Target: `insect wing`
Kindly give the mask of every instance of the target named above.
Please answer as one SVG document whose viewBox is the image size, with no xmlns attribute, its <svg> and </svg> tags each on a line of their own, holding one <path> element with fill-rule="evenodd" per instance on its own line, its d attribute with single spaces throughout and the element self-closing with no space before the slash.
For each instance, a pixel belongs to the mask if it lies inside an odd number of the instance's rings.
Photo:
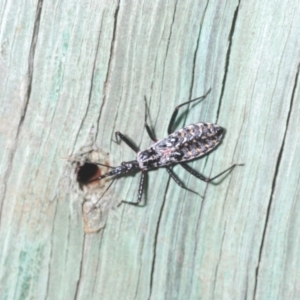
<svg viewBox="0 0 300 300">
<path fill-rule="evenodd" d="M 202 156 L 213 150 L 221 141 L 223 137 L 224 129 L 217 125 L 210 123 L 198 123 L 196 124 L 192 124 L 172 133 L 167 138 L 160 141 L 153 145 L 153 147 L 157 152 L 162 153 L 161 161 L 164 165 L 168 165 L 172 163 L 188 161 Z"/>
<path fill-rule="evenodd" d="M 223 137 L 224 129 L 217 125 L 210 123 L 199 123 L 195 124 L 192 124 L 172 133 L 168 137 L 157 142 L 147 149 L 138 153 L 137 159 L 141 169 L 146 170 L 166 166 L 177 163 L 188 161 L 202 156 L 213 150 L 221 141 Z"/>
<path fill-rule="evenodd" d="M 175 152 L 181 153 L 178 156 L 177 154 L 178 162 L 188 161 L 205 155 L 209 152 L 213 150 L 221 141 L 223 137 L 224 129 L 217 125 L 210 123 L 197 123 L 185 127 L 175 132 L 168 137 L 168 139 L 178 139 L 177 143 L 175 146 Z"/>
</svg>

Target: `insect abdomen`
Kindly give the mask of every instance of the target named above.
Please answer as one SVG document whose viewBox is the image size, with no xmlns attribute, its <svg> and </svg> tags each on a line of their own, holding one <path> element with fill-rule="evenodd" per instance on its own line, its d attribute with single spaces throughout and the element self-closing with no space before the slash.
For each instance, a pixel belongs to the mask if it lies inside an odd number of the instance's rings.
<svg viewBox="0 0 300 300">
<path fill-rule="evenodd" d="M 193 124 L 186 127 L 175 132 L 171 136 L 175 134 L 180 136 L 180 143 L 176 147 L 181 154 L 181 158 L 180 161 L 188 161 L 202 156 L 213 150 L 221 141 L 223 137 L 224 129 L 217 125 L 210 123 L 200 123 L 196 124 Z"/>
<path fill-rule="evenodd" d="M 196 124 L 192 124 L 176 131 L 168 136 L 168 137 L 157 142 L 146 150 L 139 152 L 137 158 L 140 168 L 145 170 L 160 167 L 191 160 L 202 156 L 213 150 L 221 141 L 224 133 L 224 129 L 216 124 L 208 123 L 198 123 Z"/>
</svg>

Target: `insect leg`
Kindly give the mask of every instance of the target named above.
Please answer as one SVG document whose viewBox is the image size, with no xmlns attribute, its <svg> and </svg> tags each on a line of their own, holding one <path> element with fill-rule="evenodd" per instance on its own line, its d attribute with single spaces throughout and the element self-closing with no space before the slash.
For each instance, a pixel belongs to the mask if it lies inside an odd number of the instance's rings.
<svg viewBox="0 0 300 300">
<path fill-rule="evenodd" d="M 138 152 L 139 150 L 139 149 L 134 143 L 121 133 L 118 131 L 114 133 L 116 134 L 115 135 L 117 144 L 121 144 L 120 143 L 122 139 L 133 151 Z"/>
<path fill-rule="evenodd" d="M 227 172 L 231 171 L 233 169 L 237 166 L 242 166 L 245 164 L 235 164 L 230 167 L 227 169 L 223 171 L 217 175 L 211 178 L 208 178 L 202 175 L 196 171 L 186 164 L 185 163 L 179 164 L 190 173 L 201 180 L 202 180 L 206 182 L 210 182 Z"/>
<path fill-rule="evenodd" d="M 137 202 L 123 201 L 121 202 L 137 206 L 140 204 L 142 197 L 144 189 L 145 183 L 145 177 L 146 173 L 143 171 L 142 170 L 140 181 L 138 192 L 138 197 Z"/>
<path fill-rule="evenodd" d="M 144 124 L 147 132 L 149 136 L 152 141 L 157 142 L 157 140 L 152 129 L 150 127 L 147 122 L 147 110 L 148 112 L 147 101 L 146 96 L 144 97 L 145 103 L 145 120 Z"/>
<path fill-rule="evenodd" d="M 174 131 L 173 130 L 172 128 L 177 115 L 180 107 L 184 106 L 184 105 L 188 104 L 197 100 L 201 100 L 205 99 L 207 95 L 208 95 L 211 90 L 212 89 L 209 89 L 206 94 L 202 96 L 191 100 L 183 103 L 177 106 L 176 107 L 171 117 L 168 128 L 168 134 L 170 134 Z"/>
<path fill-rule="evenodd" d="M 145 103 L 145 127 L 150 138 L 152 140 L 155 142 L 157 142 L 157 138 L 155 137 L 154 133 L 151 129 L 147 122 L 147 110 L 148 112 L 147 101 L 146 96 L 144 97 Z M 166 167 L 166 169 L 172 179 L 182 188 L 194 193 L 199 194 L 185 187 L 179 180 L 176 176 L 173 171 L 170 167 Z"/>
<path fill-rule="evenodd" d="M 196 192 L 185 187 L 179 180 L 176 176 L 173 171 L 170 167 L 166 167 L 166 169 L 172 179 L 182 188 L 196 194 L 199 194 L 197 193 Z"/>
<path fill-rule="evenodd" d="M 207 178 L 207 182 L 213 181 L 215 179 L 227 172 L 229 172 L 235 168 L 237 166 L 244 166 L 244 164 L 235 164 L 233 165 L 227 169 L 223 171 L 217 175 L 212 178 L 208 179 Z"/>
</svg>

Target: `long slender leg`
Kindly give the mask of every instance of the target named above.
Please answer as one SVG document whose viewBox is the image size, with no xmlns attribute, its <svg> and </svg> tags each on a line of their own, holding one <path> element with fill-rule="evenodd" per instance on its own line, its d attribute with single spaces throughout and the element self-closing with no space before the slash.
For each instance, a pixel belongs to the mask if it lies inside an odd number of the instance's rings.
<svg viewBox="0 0 300 300">
<path fill-rule="evenodd" d="M 193 193 L 198 194 L 198 193 L 185 187 L 179 180 L 176 176 L 172 169 L 170 167 L 166 167 L 166 169 L 170 176 L 180 187 Z"/>
<path fill-rule="evenodd" d="M 150 138 L 152 140 L 155 142 L 157 142 L 157 140 L 155 136 L 153 131 L 151 129 L 147 122 L 147 101 L 145 96 L 145 127 Z M 180 187 L 193 193 L 197 194 L 199 194 L 194 191 L 187 188 L 182 184 L 176 176 L 172 169 L 170 167 L 166 167 L 166 169 L 170 176 Z"/>
<path fill-rule="evenodd" d="M 140 181 L 138 192 L 138 198 L 137 202 L 123 201 L 121 202 L 133 205 L 137 205 L 136 206 L 140 204 L 144 188 L 145 177 L 145 173 L 146 172 L 142 171 Z M 120 142 L 120 140 L 123 140 L 131 149 L 137 153 L 138 151 L 139 153 L 139 148 L 131 141 L 125 136 L 121 133 L 120 132 L 116 132 L 115 134 L 118 145 Z"/>
<path fill-rule="evenodd" d="M 147 132 L 151 140 L 155 142 L 157 141 L 157 138 L 155 136 L 153 131 L 150 127 L 147 122 L 147 110 L 148 112 L 147 101 L 146 96 L 144 97 L 145 103 L 145 119 L 144 124 Z"/>
<path fill-rule="evenodd" d="M 206 182 L 210 182 L 227 172 L 231 171 L 233 169 L 237 166 L 242 166 L 245 164 L 235 164 L 230 167 L 227 169 L 223 171 L 217 175 L 211 178 L 208 178 L 202 175 L 196 171 L 186 164 L 185 163 L 179 164 L 190 173 L 201 180 Z"/>
<path fill-rule="evenodd" d="M 140 204 L 142 197 L 144 189 L 145 183 L 145 178 L 146 172 L 144 171 L 142 171 L 140 181 L 138 192 L 138 197 L 137 202 L 123 201 L 121 202 L 137 206 L 138 205 Z"/>
<path fill-rule="evenodd" d="M 139 150 L 139 148 L 130 140 L 124 135 L 118 131 L 114 133 L 116 134 L 115 135 L 117 144 L 120 144 L 120 141 L 123 140 L 133 151 L 138 152 Z"/>
<path fill-rule="evenodd" d="M 155 142 L 157 142 L 157 140 L 155 136 L 153 131 L 151 129 L 147 122 L 147 101 L 145 96 L 145 127 L 150 138 L 152 140 Z M 171 168 L 170 167 L 166 167 L 166 169 L 170 176 L 180 187 L 190 191 L 190 190 L 185 187 L 178 179 Z"/>
<path fill-rule="evenodd" d="M 152 141 L 157 142 L 157 140 L 154 135 L 154 134 L 149 125 L 145 122 L 145 127 L 147 132 L 149 136 Z"/>
<path fill-rule="evenodd" d="M 176 107 L 171 117 L 168 128 L 168 134 L 170 134 L 174 131 L 173 130 L 172 128 L 177 115 L 180 107 L 182 107 L 184 105 L 188 104 L 197 100 L 201 100 L 205 99 L 207 95 L 208 95 L 211 90 L 212 89 L 209 89 L 206 94 L 202 96 L 191 100 L 183 103 L 177 106 Z"/>
</svg>

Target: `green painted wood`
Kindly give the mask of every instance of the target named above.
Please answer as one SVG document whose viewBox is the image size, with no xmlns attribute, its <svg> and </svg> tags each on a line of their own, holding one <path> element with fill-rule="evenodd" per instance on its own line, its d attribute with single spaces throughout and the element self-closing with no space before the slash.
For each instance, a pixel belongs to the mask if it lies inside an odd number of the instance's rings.
<svg viewBox="0 0 300 300">
<path fill-rule="evenodd" d="M 262 1 L 254 3 L 243 1 L 170 1 L 166 2 L 114 1 L 27 1 L 23 3 L 1 2 L 0 111 L 1 207 L 0 232 L 0 299 L 273 299 L 299 299 L 299 218 L 299 130 L 300 98 L 299 91 L 300 33 L 299 20 L 300 8 L 297 1 Z M 75 161 L 85 151 L 93 149 L 97 155 L 106 155 L 111 165 L 134 159 L 135 155 L 124 143 L 118 145 L 112 142 L 116 130 L 126 133 L 143 149 L 152 144 L 144 129 L 144 94 L 148 98 L 151 121 L 158 137 L 164 137 L 172 111 L 177 104 L 205 93 L 211 86 L 212 90 L 207 99 L 200 104 L 191 106 L 189 111 L 182 109 L 177 126 L 200 121 L 216 122 L 227 129 L 227 133 L 221 146 L 204 159 L 191 162 L 192 167 L 211 177 L 236 162 L 247 164 L 236 169 L 217 185 L 209 185 L 194 178 L 178 166 L 174 169 L 184 184 L 204 197 L 183 190 L 172 181 L 164 169 L 149 173 L 145 206 L 116 205 L 122 200 L 135 201 L 140 174 L 118 179 L 101 204 L 102 214 L 89 214 L 83 210 L 84 193 L 80 192 L 75 181 Z M 98 222 L 106 226 L 88 234 L 89 228 Z M 100 191 L 89 191 L 91 201 L 98 200 Z"/>
</svg>

